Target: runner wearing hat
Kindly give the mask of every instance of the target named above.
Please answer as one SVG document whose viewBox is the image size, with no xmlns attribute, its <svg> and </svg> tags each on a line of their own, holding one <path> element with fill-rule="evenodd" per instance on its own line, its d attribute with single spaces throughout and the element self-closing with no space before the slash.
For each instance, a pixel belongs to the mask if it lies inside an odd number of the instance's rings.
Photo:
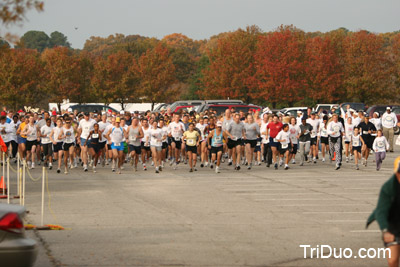
<svg viewBox="0 0 400 267">
<path fill-rule="evenodd" d="M 398 121 L 397 118 L 396 114 L 392 113 L 391 111 L 391 107 L 388 107 L 387 106 L 386 111 L 382 116 L 383 135 L 385 136 L 389 143 L 389 148 L 390 152 L 393 152 L 394 129 L 394 127 L 396 127 Z"/>
<path fill-rule="evenodd" d="M 397 157 L 394 162 L 394 173 L 389 180 L 385 182 L 380 191 L 379 197 L 376 208 L 368 218 L 366 227 L 368 227 L 372 222 L 376 220 L 382 232 L 382 237 L 385 247 L 389 248 L 390 250 L 387 255 L 388 265 L 391 267 L 398 267 L 400 259 L 400 157 Z"/>
</svg>

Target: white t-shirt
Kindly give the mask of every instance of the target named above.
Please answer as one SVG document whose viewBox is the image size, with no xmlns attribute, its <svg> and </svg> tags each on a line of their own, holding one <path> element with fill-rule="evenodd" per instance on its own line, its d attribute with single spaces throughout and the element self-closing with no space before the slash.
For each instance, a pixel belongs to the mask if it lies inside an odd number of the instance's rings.
<svg viewBox="0 0 400 267">
<path fill-rule="evenodd" d="M 204 131 L 207 125 L 203 123 L 204 124 L 197 123 L 195 127 L 200 130 L 201 134 L 201 140 L 204 140 L 205 139 L 205 135 Z"/>
<path fill-rule="evenodd" d="M 344 132 L 343 126 L 341 122 L 337 121 L 339 122 L 330 121 L 332 122 L 328 123 L 327 130 L 328 128 L 328 134 L 332 137 L 337 137 L 341 136 L 341 133 Z"/>
<path fill-rule="evenodd" d="M 282 142 L 280 142 L 281 144 L 281 148 L 284 149 L 288 148 L 288 146 L 290 143 L 290 133 L 289 131 L 285 132 L 286 131 L 281 130 L 275 138 L 277 140 L 286 140 Z"/>
<path fill-rule="evenodd" d="M 102 121 L 101 120 L 98 124 L 99 126 L 99 130 L 102 131 L 103 131 L 102 138 L 101 142 L 100 140 L 98 141 L 102 143 L 107 141 L 106 135 L 107 133 L 106 129 L 109 124 L 110 126 L 110 123 L 109 122 L 105 122 L 105 123 Z"/>
<path fill-rule="evenodd" d="M 150 135 L 150 145 L 153 146 L 158 146 L 158 147 L 162 146 L 162 138 L 164 134 L 162 129 L 158 128 L 156 129 L 152 128 L 154 129 L 150 129 L 149 133 Z"/>
<path fill-rule="evenodd" d="M 373 146 L 372 146 L 374 151 L 377 152 L 387 152 L 385 151 L 389 149 L 389 144 L 386 139 L 385 136 L 380 136 L 382 137 L 376 137 L 374 141 Z"/>
<path fill-rule="evenodd" d="M 345 126 L 345 138 L 344 138 L 346 142 L 350 142 L 351 141 L 351 137 L 353 133 L 354 129 L 356 125 L 355 126 L 352 122 L 352 124 L 348 124 L 346 121 Z"/>
<path fill-rule="evenodd" d="M 142 141 L 144 144 L 144 146 L 148 146 L 146 147 L 150 146 L 150 135 L 151 127 L 148 127 L 146 130 L 143 126 L 142 129 L 144 134 L 144 138 L 143 136 Z"/>
<path fill-rule="evenodd" d="M 79 123 L 78 129 L 82 129 L 81 138 L 87 139 L 90 133 L 93 129 L 93 127 L 96 122 L 95 120 L 91 119 L 88 120 L 82 119 Z"/>
<path fill-rule="evenodd" d="M 396 126 L 397 122 L 397 116 L 392 111 L 389 115 L 386 111 L 382 116 L 382 126 L 386 128 L 392 128 Z"/>
<path fill-rule="evenodd" d="M 122 127 L 113 127 L 110 135 L 111 139 L 111 142 L 114 143 L 115 146 L 120 146 L 123 141 L 124 136 L 124 132 Z"/>
<path fill-rule="evenodd" d="M 71 127 L 68 129 L 64 127 L 62 129 L 64 137 L 64 143 L 69 143 L 67 144 L 74 143 L 75 141 L 75 136 L 73 127 Z"/>
<path fill-rule="evenodd" d="M 106 126 L 105 131 L 106 135 L 114 126 L 110 123 L 110 124 Z M 107 144 L 111 144 L 113 142 L 109 140 L 105 137 L 106 141 L 107 139 Z M 111 133 L 110 136 L 111 138 Z"/>
<path fill-rule="evenodd" d="M 362 143 L 360 138 L 361 136 L 359 133 L 356 137 L 353 133 L 351 136 L 351 138 L 352 146 L 355 147 L 359 147 L 363 144 Z"/>
<path fill-rule="evenodd" d="M 297 137 L 300 133 L 300 128 L 296 125 L 293 126 L 291 123 L 289 126 L 289 131 L 290 135 L 289 136 L 292 143 L 293 144 L 298 144 L 298 139 Z"/>
<path fill-rule="evenodd" d="M 322 122 L 319 129 L 319 136 L 322 137 L 328 137 L 328 131 L 325 127 L 325 123 Z"/>
<path fill-rule="evenodd" d="M 41 143 L 44 144 L 49 144 L 51 143 L 50 136 L 51 133 L 54 127 L 52 126 L 48 127 L 50 126 L 45 125 L 43 126 L 42 126 L 40 130 L 41 134 L 41 135 L 45 135 L 45 137 L 41 137 Z"/>
<path fill-rule="evenodd" d="M 184 128 L 185 130 L 184 124 L 181 122 L 175 123 L 177 122 L 171 122 L 168 127 L 169 130 L 172 136 L 176 141 L 180 141 L 182 139 Z"/>
<path fill-rule="evenodd" d="M 358 117 L 354 117 L 354 115 L 352 121 L 354 126 L 358 126 L 358 125 L 361 121 L 362 120 Z"/>
<path fill-rule="evenodd" d="M 309 118 L 305 121 L 310 124 L 313 128 L 310 134 L 311 136 L 311 138 L 313 138 L 317 137 L 318 130 L 320 122 L 318 119 L 313 119 Z"/>
<path fill-rule="evenodd" d="M 37 127 L 35 126 L 31 126 L 29 123 L 27 126 L 26 124 L 27 132 L 27 141 L 33 141 L 37 140 Z"/>
<path fill-rule="evenodd" d="M 60 134 L 62 130 L 62 126 L 61 128 L 58 127 L 54 127 L 53 130 L 53 140 L 56 142 L 61 142 L 65 141 L 63 139 L 59 139 Z"/>
<path fill-rule="evenodd" d="M 263 145 L 264 144 L 268 144 L 269 143 L 269 139 L 267 135 L 261 133 L 266 133 L 267 131 L 267 127 L 268 123 L 262 123 L 261 125 L 260 132 L 262 140 Z"/>
<path fill-rule="evenodd" d="M 0 134 L 4 142 L 6 143 L 11 141 L 11 135 L 13 130 L 10 125 L 11 124 L 5 123 L 4 124 L 0 124 L 0 132 L 4 130 L 7 133 L 3 134 L 3 133 Z"/>
</svg>

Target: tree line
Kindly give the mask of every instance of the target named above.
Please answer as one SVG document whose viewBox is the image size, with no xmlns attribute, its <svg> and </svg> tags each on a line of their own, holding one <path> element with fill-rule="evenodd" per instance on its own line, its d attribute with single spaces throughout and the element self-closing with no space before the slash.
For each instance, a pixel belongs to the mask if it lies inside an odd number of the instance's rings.
<svg viewBox="0 0 400 267">
<path fill-rule="evenodd" d="M 240 99 L 250 103 L 275 107 L 303 105 L 309 106 L 318 103 L 361 102 L 368 104 L 381 103 L 400 103 L 400 32 L 379 34 L 366 31 L 351 32 L 343 28 L 324 33 L 318 32 L 305 32 L 293 26 L 282 26 L 271 32 L 263 32 L 256 26 L 250 26 L 244 29 L 219 34 L 206 40 L 193 40 L 184 35 L 175 33 L 167 36 L 160 40 L 137 35 L 116 34 L 105 38 L 92 37 L 86 41 L 83 49 L 72 49 L 65 35 L 56 31 L 49 36 L 42 32 L 27 32 L 13 49 L 4 41 L 0 41 L 0 102 L 15 109 L 27 105 L 38 107 L 47 107 L 48 102 L 62 103 L 64 99 L 79 103 L 100 102 L 107 103 L 121 103 L 121 109 L 127 102 L 172 102 L 179 99 Z"/>
</svg>

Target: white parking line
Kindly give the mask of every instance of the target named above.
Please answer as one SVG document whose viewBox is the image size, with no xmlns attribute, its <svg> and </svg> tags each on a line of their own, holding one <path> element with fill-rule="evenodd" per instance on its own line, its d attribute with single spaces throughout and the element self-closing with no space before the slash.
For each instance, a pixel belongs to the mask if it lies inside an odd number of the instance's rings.
<svg viewBox="0 0 400 267">
<path fill-rule="evenodd" d="M 303 212 L 303 214 L 336 214 L 340 213 L 345 214 L 368 214 L 372 213 L 370 211 L 368 212 L 361 212 L 357 211 L 353 212 L 349 211 L 313 211 L 309 212 Z"/>
<path fill-rule="evenodd" d="M 372 206 L 371 204 L 359 203 L 356 203 L 352 204 L 331 204 L 327 205 L 321 204 L 298 204 L 280 205 L 278 204 L 272 205 L 269 206 L 285 207 L 330 207 L 347 206 Z"/>
<path fill-rule="evenodd" d="M 379 230 L 352 230 L 349 232 L 356 233 L 381 233 L 381 231 Z"/>
</svg>

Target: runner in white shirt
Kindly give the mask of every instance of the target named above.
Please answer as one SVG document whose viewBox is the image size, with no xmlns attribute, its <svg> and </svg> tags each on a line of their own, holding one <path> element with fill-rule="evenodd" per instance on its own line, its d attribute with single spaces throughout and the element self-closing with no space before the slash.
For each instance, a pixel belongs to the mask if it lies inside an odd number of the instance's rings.
<svg viewBox="0 0 400 267">
<path fill-rule="evenodd" d="M 310 156 L 312 156 L 313 158 L 313 162 L 315 163 L 317 162 L 316 159 L 318 155 L 317 136 L 318 130 L 319 132 L 319 127 L 320 121 L 316 118 L 316 114 L 315 112 L 311 112 L 311 117 L 306 120 L 308 121 L 305 121 L 313 127 L 313 128 L 310 134 L 311 138 Z M 309 161 L 311 161 L 311 157 L 309 159 Z"/>
<path fill-rule="evenodd" d="M 155 120 L 152 122 L 152 126 L 149 132 L 150 139 L 150 143 L 153 161 L 154 161 L 155 168 L 155 172 L 158 173 L 160 172 L 158 171 L 162 171 L 161 162 L 162 143 L 165 138 L 166 140 L 166 136 L 163 130 L 158 127 L 158 122 L 159 121 Z"/>
<path fill-rule="evenodd" d="M 353 114 L 353 120 L 352 118 L 353 126 L 354 124 L 356 128 L 361 121 L 361 119 L 359 118 L 357 113 L 355 111 Z"/>
<path fill-rule="evenodd" d="M 0 119 L 0 134 L 3 140 L 3 141 L 7 147 L 7 149 L 8 149 L 11 142 L 11 135 L 13 131 L 13 130 L 10 124 L 8 123 L 6 123 L 6 116 L 1 116 Z M 1 162 L 3 162 L 3 153 L 1 153 Z"/>
<path fill-rule="evenodd" d="M 373 149 L 375 153 L 376 161 L 376 170 L 379 171 L 382 165 L 382 163 L 386 156 L 386 151 L 389 150 L 390 145 L 387 141 L 387 140 L 383 134 L 382 130 L 378 130 L 377 132 L 377 136 L 374 141 L 373 145 Z"/>
<path fill-rule="evenodd" d="M 325 115 L 322 119 L 323 121 L 320 125 L 318 136 L 319 136 L 319 142 L 321 143 L 322 161 L 323 162 L 325 162 L 325 155 L 327 151 L 329 154 L 329 142 L 327 128 L 328 120 L 328 116 Z"/>
<path fill-rule="evenodd" d="M 104 113 L 101 117 L 101 121 L 98 123 L 99 127 L 99 131 L 101 132 L 102 136 L 99 147 L 100 147 L 101 151 L 101 155 L 100 156 L 103 168 L 106 162 L 106 149 L 107 139 L 105 136 L 106 132 L 105 132 L 108 125 L 110 125 L 110 124 L 107 120 L 107 115 L 105 114 Z"/>
<path fill-rule="evenodd" d="M 229 125 L 229 124 L 233 122 L 233 119 L 231 115 L 231 111 L 229 108 L 225 110 L 225 115 L 222 122 L 222 130 L 225 131 L 226 131 Z M 224 151 L 225 153 L 228 152 L 228 166 L 231 166 L 232 164 L 232 149 L 229 149 L 227 145 L 227 142 L 224 142 L 223 147 L 224 147 Z"/>
<path fill-rule="evenodd" d="M 26 157 L 28 168 L 30 168 L 34 169 L 35 167 L 35 159 L 37 143 L 39 141 L 39 137 L 37 136 L 41 133 L 39 131 L 34 123 L 34 118 L 35 117 L 31 116 L 29 118 L 29 122 L 25 127 L 21 134 L 21 135 L 25 135 L 27 136 L 26 141 L 27 139 L 26 146 L 27 155 Z"/>
<path fill-rule="evenodd" d="M 106 137 L 107 142 L 106 147 L 107 145 L 106 154 L 107 152 L 106 159 L 107 157 L 106 165 L 110 165 L 109 164 L 112 160 L 112 164 L 116 165 L 115 164 L 113 157 L 113 153 L 111 147 L 111 143 L 112 143 L 110 139 L 109 139 L 104 135 L 105 139 Z M 105 129 L 104 133 L 107 134 L 115 125 L 115 119 L 113 116 L 110 121 L 110 123 Z M 114 167 L 115 169 L 115 166 Z"/>
<path fill-rule="evenodd" d="M 361 160 L 361 151 L 362 147 L 364 144 L 362 137 L 359 132 L 359 128 L 355 127 L 354 130 L 354 134 L 351 135 L 351 149 L 354 154 L 356 170 L 359 170 L 358 161 Z"/>
<path fill-rule="evenodd" d="M 83 167 L 84 171 L 87 171 L 88 157 L 88 153 L 87 146 L 85 145 L 90 132 L 91 131 L 93 130 L 93 125 L 94 127 L 95 122 L 94 120 L 89 118 L 89 113 L 86 112 L 84 115 L 84 119 L 82 119 L 79 123 L 78 130 L 78 134 L 81 138 L 77 140 L 80 142 L 81 150 L 81 156 L 83 163 Z"/>
<path fill-rule="evenodd" d="M 139 121 L 137 117 L 132 118 L 132 123 L 130 127 L 128 128 L 127 133 L 128 137 L 127 138 L 128 142 L 129 150 L 131 154 L 131 166 L 135 165 L 134 166 L 135 171 L 137 171 L 137 166 L 139 159 L 140 154 L 141 156 L 141 140 L 144 136 L 144 134 L 142 128 L 139 124 Z"/>
<path fill-rule="evenodd" d="M 110 129 L 107 133 L 106 136 L 111 142 L 111 147 L 113 155 L 114 162 L 118 161 L 118 168 L 117 173 L 121 175 L 121 167 L 123 163 L 123 156 L 124 146 L 122 142 L 123 142 L 124 136 L 126 136 L 127 135 L 125 130 L 120 126 L 121 119 L 118 116 L 115 120 L 115 126 Z M 112 166 L 112 170 L 114 173 L 115 169 L 115 166 Z"/>
<path fill-rule="evenodd" d="M 341 164 L 342 159 L 340 151 L 341 147 L 342 137 L 344 134 L 344 130 L 343 125 L 342 123 L 338 121 L 338 114 L 334 113 L 332 117 L 332 121 L 328 123 L 327 130 L 328 130 L 329 140 L 329 144 L 331 155 L 337 154 L 336 155 L 336 170 L 340 170 Z"/>
<path fill-rule="evenodd" d="M 350 142 L 351 144 L 351 138 L 353 134 L 355 126 L 352 121 L 352 117 L 348 117 L 345 123 L 345 134 L 344 138 L 345 144 L 345 149 L 346 163 L 350 162 L 349 161 L 349 153 L 350 155 L 350 160 L 352 155 L 353 154 L 350 148 L 351 148 Z"/>
<path fill-rule="evenodd" d="M 63 148 L 63 144 L 64 140 L 63 140 L 58 137 L 62 136 L 63 127 L 63 123 L 61 118 L 58 118 L 56 122 L 57 126 L 53 128 L 51 133 L 49 137 L 53 145 L 53 149 L 54 155 L 55 160 L 58 160 L 58 164 L 57 173 L 61 173 L 61 164 L 62 156 L 64 152 Z"/>
<path fill-rule="evenodd" d="M 147 118 L 143 118 L 141 123 L 142 127 L 142 130 L 144 135 L 141 141 L 141 154 L 143 169 L 145 171 L 147 170 L 146 163 L 149 159 L 151 150 L 150 149 L 150 132 L 151 128 L 149 125 Z"/>
<path fill-rule="evenodd" d="M 173 152 L 176 152 L 173 154 L 175 157 L 175 169 L 178 163 L 179 165 L 180 152 L 182 144 L 182 138 L 184 130 L 185 129 L 184 124 L 179 121 L 179 115 L 175 113 L 174 117 L 174 121 L 171 122 L 168 126 L 168 131 L 170 132 L 170 136 L 172 139 L 171 147 L 172 147 Z M 172 160 L 170 164 L 171 166 L 172 164 Z"/>
<path fill-rule="evenodd" d="M 72 119 L 70 118 L 66 118 L 64 128 L 63 126 L 62 131 L 60 134 L 59 139 L 64 140 L 63 146 L 64 156 L 64 163 L 65 169 L 64 173 L 68 175 L 68 158 L 70 161 L 70 167 L 71 169 L 75 167 L 74 164 L 74 160 L 75 140 L 77 136 L 73 127 L 72 126 Z"/>
<path fill-rule="evenodd" d="M 291 117 L 290 121 L 289 130 L 290 135 L 289 135 L 292 145 L 291 149 L 289 152 L 289 161 L 292 160 L 292 164 L 295 164 L 295 157 L 297 152 L 298 146 L 298 140 L 297 136 L 300 135 L 300 128 L 298 127 L 296 118 L 292 117 Z"/>
<path fill-rule="evenodd" d="M 45 125 L 41 127 L 40 132 L 42 147 L 45 158 L 44 166 L 47 167 L 47 165 L 50 171 L 52 169 L 53 145 L 50 138 L 50 135 L 54 127 L 53 126 L 50 118 L 46 118 L 48 119 L 45 119 Z"/>
<path fill-rule="evenodd" d="M 292 144 L 291 143 L 290 133 L 289 130 L 289 126 L 288 124 L 284 124 L 281 131 L 280 131 L 276 137 L 275 137 L 280 144 L 279 150 L 281 161 L 283 161 L 283 157 L 286 157 L 285 161 L 285 165 L 284 169 L 287 170 L 289 169 L 289 164 L 288 166 L 289 160 L 289 152 Z"/>
<path fill-rule="evenodd" d="M 372 117 L 369 121 L 375 125 L 375 127 L 377 130 L 382 129 L 382 121 L 380 117 L 379 118 L 379 114 L 378 112 L 374 112 L 373 115 L 373 119 Z M 378 133 L 374 133 L 372 134 L 371 135 L 371 136 L 375 136 L 376 138 L 377 134 Z"/>
<path fill-rule="evenodd" d="M 272 122 L 273 121 L 273 117 L 271 116 L 267 116 L 267 121 L 266 123 L 264 119 L 261 127 L 260 130 L 263 146 L 263 155 L 264 161 L 266 164 L 267 162 L 266 167 L 270 167 L 270 166 L 272 163 L 272 152 L 271 148 L 269 144 L 269 139 L 268 130 L 267 128 L 268 124 Z M 264 116 L 266 115 L 268 114 L 264 114 Z"/>
<path fill-rule="evenodd" d="M 383 134 L 388 142 L 389 144 L 389 148 L 390 152 L 393 152 L 394 131 L 394 127 L 396 127 L 398 122 L 396 114 L 392 113 L 391 111 L 391 107 L 387 107 L 386 111 L 382 116 L 382 124 Z"/>
<path fill-rule="evenodd" d="M 16 115 L 14 115 L 11 122 L 10 121 L 10 126 L 12 129 L 12 133 L 10 134 L 11 138 L 10 137 L 11 141 L 10 141 L 12 148 L 12 156 L 15 160 L 14 163 L 17 163 L 17 159 L 16 156 L 18 152 L 18 144 L 17 129 L 18 129 L 21 122 L 21 121 L 18 120 L 18 116 Z"/>
</svg>

